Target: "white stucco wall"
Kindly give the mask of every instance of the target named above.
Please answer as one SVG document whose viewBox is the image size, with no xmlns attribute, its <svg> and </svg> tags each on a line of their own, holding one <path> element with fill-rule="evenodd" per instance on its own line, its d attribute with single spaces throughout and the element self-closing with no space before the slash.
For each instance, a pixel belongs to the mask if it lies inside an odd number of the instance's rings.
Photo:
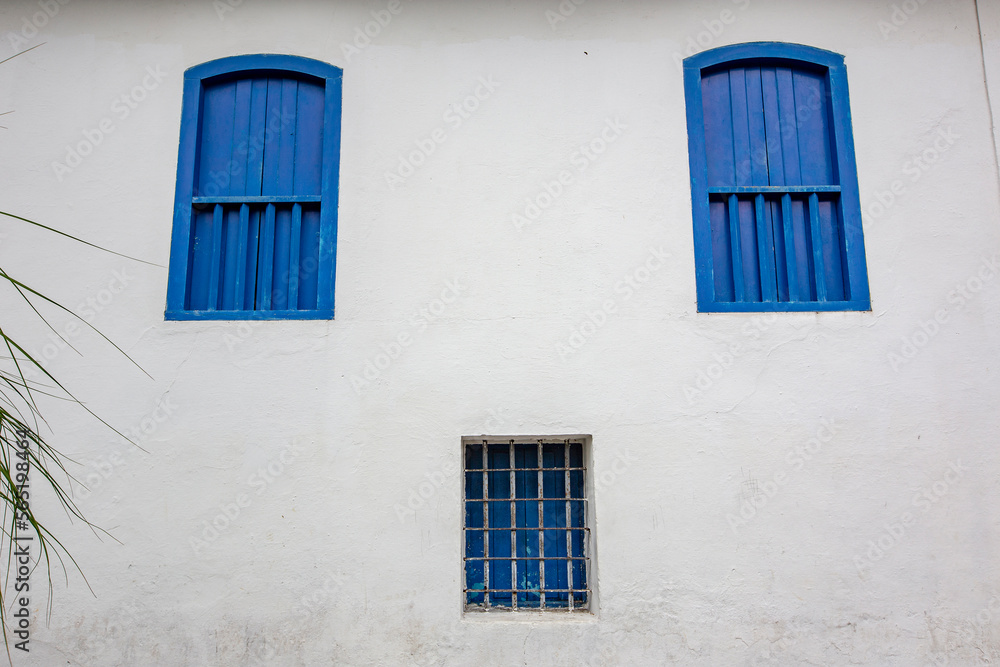
<svg viewBox="0 0 1000 667">
<path fill-rule="evenodd" d="M 1000 130 L 995 123 L 1000 114 L 1000 81 L 1000 5 L 994 2 L 977 2 L 977 15 L 979 20 L 983 63 L 990 100 L 993 120 L 994 143 L 1000 144 Z"/>
<path fill-rule="evenodd" d="M 966 665 L 1000 658 L 1000 568 L 997 350 L 1000 336 L 998 184 L 975 7 L 971 0 L 894 3 L 772 0 L 613 3 L 589 0 L 552 22 L 559 2 L 408 2 L 372 42 L 348 59 L 343 48 L 385 2 L 113 3 L 69 0 L 16 50 L 8 31 L 21 31 L 40 4 L 5 1 L 0 8 L 0 55 L 45 44 L 0 66 L 1 160 L 1 207 L 165 267 L 169 254 L 183 70 L 211 59 L 243 53 L 291 53 L 345 68 L 336 320 L 315 322 L 164 322 L 166 272 L 3 222 L 0 265 L 84 312 L 153 376 L 151 381 L 90 332 L 68 336 L 83 355 L 60 350 L 48 365 L 89 407 L 119 429 L 138 431 L 139 452 L 77 408 L 50 404 L 52 442 L 81 464 L 71 470 L 93 487 L 77 501 L 88 517 L 119 540 L 99 540 L 37 497 L 91 582 L 56 580 L 51 624 L 39 591 L 27 665 L 571 665 Z M 702 47 L 761 40 L 799 42 L 846 55 L 873 308 L 863 313 L 712 315 L 696 313 L 685 109 L 677 57 Z M 596 525 L 595 614 L 576 618 L 462 617 L 460 480 L 461 436 L 481 434 L 592 434 Z M 448 137 L 404 183 L 389 188 L 385 175 L 438 127 Z M 565 169 L 574 181 L 536 221 L 519 229 L 511 219 Z M 414 341 L 363 388 L 351 383 L 402 332 Z M 44 348 L 46 332 L 4 295 L 4 323 Z M 607 299 L 617 311 L 571 355 L 558 352 Z M 584 171 L 574 153 L 612 123 L 623 129 Z M 486 79 L 496 87 L 459 126 L 444 117 Z M 669 258 L 629 296 L 615 287 L 657 252 Z M 72 169 L 53 168 L 89 134 L 102 140 Z M 242 509 L 215 537 L 204 528 L 245 493 Z M 441 484 L 413 513 L 402 511 L 427 478 Z M 460 294 L 439 316 L 422 316 L 448 288 Z M 70 320 L 51 313 L 60 332 Z"/>
</svg>

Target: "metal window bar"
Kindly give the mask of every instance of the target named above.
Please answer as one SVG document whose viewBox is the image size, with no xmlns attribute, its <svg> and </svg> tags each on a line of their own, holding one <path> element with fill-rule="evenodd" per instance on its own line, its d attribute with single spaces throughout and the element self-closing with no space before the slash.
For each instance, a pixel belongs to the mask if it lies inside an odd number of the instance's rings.
<svg viewBox="0 0 1000 667">
<path fill-rule="evenodd" d="M 516 525 L 516 503 L 513 499 L 516 495 L 516 484 L 514 468 L 515 462 L 514 441 L 511 439 L 508 449 L 509 464 L 511 468 L 509 475 L 510 513 L 511 577 L 512 588 L 516 590 L 511 595 L 511 604 L 513 609 L 517 610 L 517 596 L 516 589 L 518 589 L 516 536 L 517 536 Z"/>
<path fill-rule="evenodd" d="M 564 508 L 566 529 L 566 551 L 567 559 L 566 563 L 567 571 L 567 586 L 572 592 L 573 584 L 573 563 L 571 558 L 572 552 L 572 532 L 570 529 L 572 525 L 571 516 L 571 503 L 568 499 L 570 496 L 570 475 L 567 471 L 563 471 L 562 474 L 564 482 Z M 563 463 L 568 466 L 570 461 L 570 448 L 569 441 L 564 442 L 564 456 Z M 567 595 L 569 609 L 573 610 L 573 593 L 571 592 Z"/>
<path fill-rule="evenodd" d="M 545 563 L 545 544 L 543 526 L 544 528 L 544 488 L 542 467 L 543 465 L 543 448 L 542 441 L 538 441 L 537 446 L 537 461 L 538 469 L 536 473 L 537 477 L 538 511 L 538 525 L 539 529 L 538 538 L 539 545 L 540 599 L 540 608 L 545 610 L 546 606 Z"/>
<path fill-rule="evenodd" d="M 490 532 L 488 529 L 490 525 L 489 500 L 490 495 L 489 490 L 489 474 L 484 472 L 483 477 L 484 519 L 483 526 L 488 530 L 484 530 L 484 592 L 483 601 L 486 608 L 491 607 L 490 564 Z M 484 462 L 484 466 L 488 466 L 488 446 L 484 441 L 482 454 Z"/>
<path fill-rule="evenodd" d="M 534 443 L 538 464 L 532 467 L 517 464 L 517 451 L 530 443 L 513 440 L 502 442 L 486 440 L 470 446 L 480 448 L 483 461 L 482 468 L 469 467 L 467 459 L 463 470 L 482 476 L 482 498 L 469 500 L 467 487 L 464 502 L 482 506 L 483 528 L 470 527 L 467 513 L 465 532 L 482 532 L 483 556 L 465 556 L 467 579 L 463 588 L 466 609 L 499 609 L 584 610 L 589 607 L 590 597 L 588 583 L 591 579 L 590 546 L 590 529 L 586 526 L 587 498 L 574 496 L 571 471 L 580 471 L 580 484 L 586 489 L 586 466 L 571 466 L 573 445 L 578 445 L 582 456 L 582 442 L 569 439 L 557 442 L 540 440 Z M 538 527 L 518 526 L 517 504 L 519 502 L 537 502 Z M 490 502 L 509 502 L 509 527 L 493 527 L 491 519 Z M 502 563 L 511 572 L 510 588 L 493 587 L 490 576 L 493 563 Z M 558 561 L 565 561 L 566 586 L 550 587 L 546 585 L 546 563 L 553 563 L 553 573 L 559 570 Z M 502 472 L 508 473 L 509 491 L 504 498 L 492 498 L 490 476 Z M 535 474 L 537 496 L 530 499 L 525 491 L 518 493 L 517 476 L 518 472 Z M 564 526 L 546 524 L 546 502 L 563 504 L 562 511 L 565 522 Z M 468 588 L 469 561 L 482 563 L 483 590 Z M 492 468 L 490 457 L 490 445 L 496 446 L 507 444 L 508 466 Z M 544 457 L 546 445 L 555 453 L 554 445 L 562 445 L 562 464 L 546 467 Z M 551 473 L 556 484 L 561 474 L 563 498 L 558 497 L 558 487 L 552 488 L 552 498 L 545 498 L 545 472 Z M 496 540 L 509 539 L 511 554 L 502 556 L 491 555 L 490 545 Z M 546 534 L 558 534 L 558 530 L 564 532 L 566 555 L 558 556 L 558 539 L 550 542 L 550 550 L 546 551 Z M 574 525 L 573 514 L 574 503 L 578 503 L 584 515 L 579 525 Z M 538 554 L 533 557 L 528 549 L 531 534 L 537 536 Z M 529 579 L 531 570 L 530 562 L 538 565 L 537 590 Z M 574 554 L 573 541 L 577 532 L 581 541 L 579 554 Z M 518 555 L 519 535 L 526 553 Z M 574 580 L 574 571 L 581 573 L 579 587 Z M 524 569 L 519 578 L 518 560 Z M 470 602 L 474 595 L 480 602 Z M 549 523 L 558 516 L 550 515 Z M 538 600 L 532 600 L 533 594 L 537 594 Z M 531 477 L 523 475 L 524 482 Z"/>
</svg>

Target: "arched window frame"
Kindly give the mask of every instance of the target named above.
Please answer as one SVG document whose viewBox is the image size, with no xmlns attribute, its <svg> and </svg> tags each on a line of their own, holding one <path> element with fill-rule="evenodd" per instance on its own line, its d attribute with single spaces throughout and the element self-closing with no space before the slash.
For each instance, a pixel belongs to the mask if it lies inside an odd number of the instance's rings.
<svg viewBox="0 0 1000 667">
<path fill-rule="evenodd" d="M 687 111 L 693 214 L 698 310 L 702 312 L 822 311 L 871 310 L 863 235 L 846 68 L 843 55 L 803 45 L 772 42 L 758 42 L 721 47 L 694 55 L 684 60 L 684 80 Z M 721 65 L 738 65 L 741 61 L 752 65 L 773 64 L 824 70 L 829 98 L 830 127 L 833 134 L 832 148 L 839 176 L 839 198 L 844 248 L 845 300 L 827 301 L 820 295 L 814 300 L 744 300 L 724 301 L 716 298 L 709 202 L 708 165 L 702 87 L 703 72 Z M 766 190 L 758 187 L 754 192 Z M 774 194 L 782 190 L 775 187 Z"/>
<path fill-rule="evenodd" d="M 165 318 L 169 320 L 332 319 L 334 315 L 339 170 L 341 137 L 342 69 L 329 64 L 297 56 L 270 54 L 254 54 L 228 57 L 207 62 L 190 68 L 185 72 L 171 249 Z M 316 308 L 307 310 L 289 309 L 247 309 L 223 310 L 212 308 L 200 310 L 189 309 L 186 303 L 191 278 L 192 234 L 192 210 L 195 205 L 210 205 L 224 197 L 207 197 L 195 191 L 200 148 L 198 144 L 206 85 L 224 80 L 264 75 L 308 79 L 324 88 L 321 190 L 319 197 L 320 210 Z M 293 203 L 294 198 L 264 197 L 257 198 L 243 197 L 240 201 L 253 201 L 258 204 L 273 201 Z"/>
</svg>

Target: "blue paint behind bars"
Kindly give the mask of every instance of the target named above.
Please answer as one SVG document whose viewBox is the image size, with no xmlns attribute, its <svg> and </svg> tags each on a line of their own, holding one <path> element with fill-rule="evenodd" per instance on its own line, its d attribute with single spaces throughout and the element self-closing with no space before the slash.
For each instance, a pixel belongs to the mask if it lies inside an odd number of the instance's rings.
<svg viewBox="0 0 1000 667">
<path fill-rule="evenodd" d="M 588 536 L 583 446 L 582 442 L 508 442 L 465 444 L 465 602 L 467 611 L 506 608 L 585 610 L 589 608 L 588 569 Z"/>
</svg>

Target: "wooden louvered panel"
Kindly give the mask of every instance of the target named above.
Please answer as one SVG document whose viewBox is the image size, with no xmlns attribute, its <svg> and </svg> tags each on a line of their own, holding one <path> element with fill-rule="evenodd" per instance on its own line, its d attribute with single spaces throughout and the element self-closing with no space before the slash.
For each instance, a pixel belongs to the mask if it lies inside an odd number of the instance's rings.
<svg viewBox="0 0 1000 667">
<path fill-rule="evenodd" d="M 323 86 L 299 79 L 253 78 L 220 83 L 205 87 L 200 142 L 188 307 L 195 310 L 308 310 L 317 308 L 319 257 L 319 202 L 321 198 L 324 96 Z"/>
<path fill-rule="evenodd" d="M 704 75 L 701 84 L 705 132 L 715 296 L 721 302 L 826 301 L 845 299 L 842 221 L 825 74 L 819 71 L 763 66 L 722 67 Z"/>
</svg>

